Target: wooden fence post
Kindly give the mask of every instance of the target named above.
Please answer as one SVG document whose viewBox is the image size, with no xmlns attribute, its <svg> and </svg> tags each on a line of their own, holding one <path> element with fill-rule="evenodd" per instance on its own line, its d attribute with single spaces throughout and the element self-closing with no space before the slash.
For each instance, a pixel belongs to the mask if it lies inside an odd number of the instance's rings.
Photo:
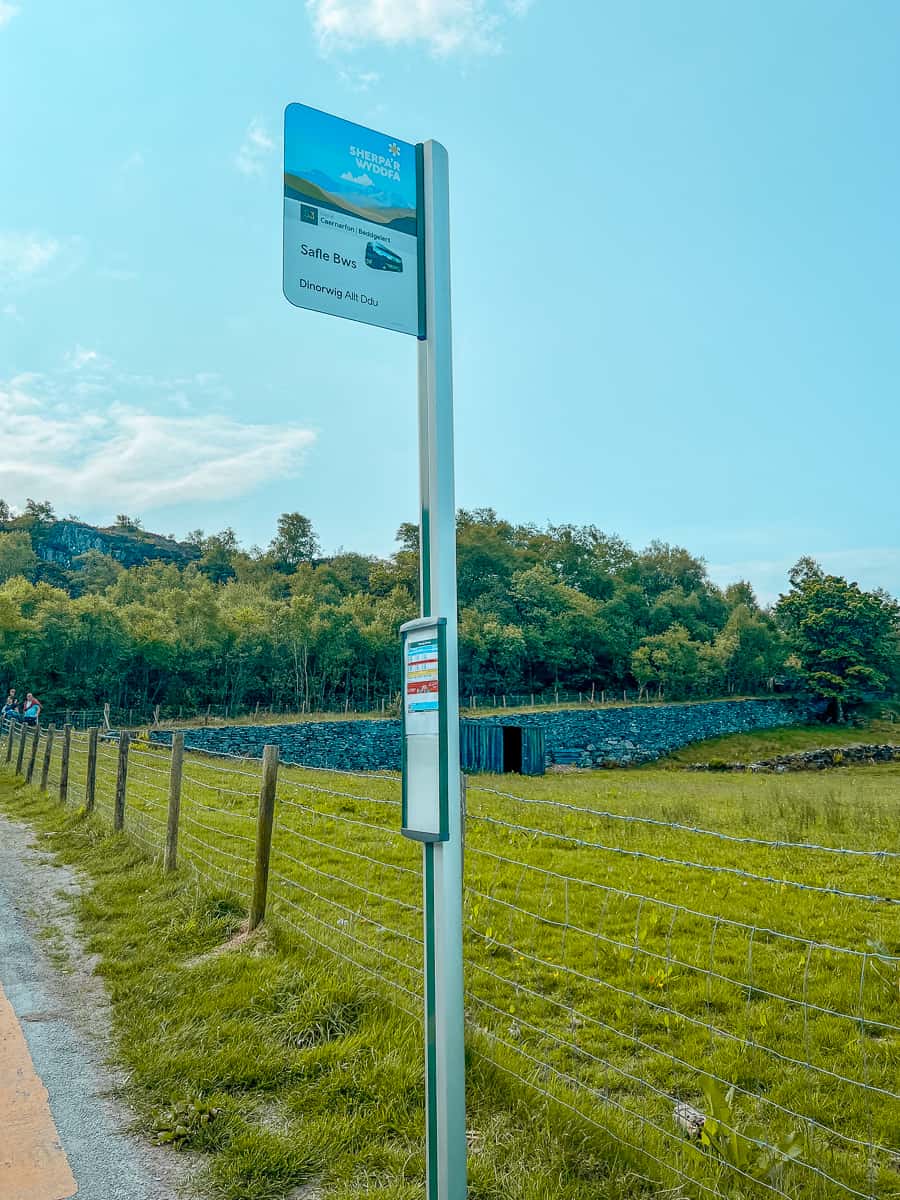
<svg viewBox="0 0 900 1200">
<path fill-rule="evenodd" d="M 23 723 L 20 727 L 20 733 L 15 770 L 16 775 L 19 776 L 22 774 L 24 754 L 26 736 L 28 727 Z"/>
<path fill-rule="evenodd" d="M 260 790 L 257 830 L 255 871 L 253 892 L 248 929 L 254 930 L 261 922 L 265 916 L 269 868 L 279 756 L 279 746 L 270 744 L 264 747 L 262 780 Z"/>
<path fill-rule="evenodd" d="M 48 785 L 48 778 L 54 740 L 55 726 L 51 723 L 47 730 L 45 748 L 40 777 L 40 791 L 46 794 Z"/>
<path fill-rule="evenodd" d="M 40 727 L 36 724 L 33 728 L 33 734 L 29 758 L 25 776 L 26 783 L 30 785 L 33 779 L 40 736 Z"/>
<path fill-rule="evenodd" d="M 97 754 L 98 735 L 99 731 L 97 727 L 91 727 L 88 731 L 88 741 L 87 764 L 85 787 L 85 811 L 89 813 L 94 810 L 95 802 Z"/>
<path fill-rule="evenodd" d="M 167 831 L 164 859 L 164 871 L 173 872 L 177 866 L 177 856 L 184 747 L 184 733 L 174 732 L 172 739 L 172 750 L 170 768 Z"/>
<path fill-rule="evenodd" d="M 72 728 L 71 724 L 67 723 L 63 726 L 63 740 L 59 787 L 59 800 L 61 804 L 66 804 L 67 798 Z"/>
<path fill-rule="evenodd" d="M 12 756 L 15 728 L 15 722 L 10 718 L 6 752 L 6 763 L 8 764 L 12 761 Z"/>
<path fill-rule="evenodd" d="M 114 830 L 118 832 L 124 828 L 124 819 L 126 799 L 128 760 L 130 737 L 128 731 L 122 731 L 119 735 L 117 772 L 114 809 Z"/>
</svg>

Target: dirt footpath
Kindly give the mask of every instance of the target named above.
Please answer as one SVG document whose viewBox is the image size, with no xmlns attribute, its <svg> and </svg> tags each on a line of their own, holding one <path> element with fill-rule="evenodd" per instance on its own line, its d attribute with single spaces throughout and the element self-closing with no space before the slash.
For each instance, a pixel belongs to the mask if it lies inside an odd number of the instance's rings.
<svg viewBox="0 0 900 1200">
<path fill-rule="evenodd" d="M 120 1097 L 121 1078 L 106 1064 L 108 1008 L 103 987 L 75 937 L 73 921 L 64 894 L 77 894 L 79 884 L 70 871 L 52 865 L 42 851 L 31 848 L 32 832 L 0 815 L 0 1197 L 4 1200 L 67 1200 L 76 1193 L 80 1200 L 175 1200 L 202 1195 L 189 1182 L 186 1159 L 150 1145 L 127 1131 L 134 1117 Z"/>
</svg>

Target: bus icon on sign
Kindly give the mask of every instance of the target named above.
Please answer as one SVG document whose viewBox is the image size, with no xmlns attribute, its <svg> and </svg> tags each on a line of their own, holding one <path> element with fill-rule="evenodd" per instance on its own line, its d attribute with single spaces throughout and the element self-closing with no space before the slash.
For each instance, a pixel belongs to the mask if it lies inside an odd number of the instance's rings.
<svg viewBox="0 0 900 1200">
<path fill-rule="evenodd" d="M 313 224 L 318 224 L 318 209 L 310 205 L 301 203 L 300 208 L 300 213 L 301 221 Z"/>
<path fill-rule="evenodd" d="M 403 272 L 403 262 L 400 256 L 379 242 L 369 242 L 366 247 L 365 256 L 366 265 L 372 269 L 397 272 Z"/>
</svg>

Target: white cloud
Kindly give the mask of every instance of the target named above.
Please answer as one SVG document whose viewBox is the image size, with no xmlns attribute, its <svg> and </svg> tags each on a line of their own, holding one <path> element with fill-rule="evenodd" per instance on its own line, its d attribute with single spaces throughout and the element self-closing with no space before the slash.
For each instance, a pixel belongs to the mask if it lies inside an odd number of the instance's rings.
<svg viewBox="0 0 900 1200">
<path fill-rule="evenodd" d="M 364 173 L 358 176 L 354 176 L 350 170 L 342 174 L 340 178 L 346 181 L 354 183 L 360 186 L 369 187 L 374 186 L 374 182 L 368 174 Z"/>
<path fill-rule="evenodd" d="M 0 0 L 0 29 L 4 26 L 20 11 L 19 7 L 4 0 Z"/>
<path fill-rule="evenodd" d="M 522 16 L 530 6 L 531 0 L 420 0 L 400 4 L 395 0 L 307 0 L 307 10 L 321 50 L 352 48 L 370 42 L 392 45 L 422 43 L 438 56 L 456 52 L 495 53 L 501 48 L 500 33 L 504 17 L 510 15 Z"/>
<path fill-rule="evenodd" d="M 249 125 L 242 144 L 235 158 L 235 164 L 238 170 L 247 175 L 257 175 L 262 173 L 265 161 L 275 148 L 275 142 L 267 133 L 261 121 L 254 119 Z"/>
<path fill-rule="evenodd" d="M 60 253 L 60 244 L 57 239 L 50 237 L 42 237 L 34 232 L 0 232 L 0 283 L 16 282 L 31 277 L 46 268 Z"/>
<path fill-rule="evenodd" d="M 0 426 L 5 431 L 0 446 L 0 474 L 5 497 L 12 503 L 37 494 L 50 496 L 59 508 L 106 510 L 129 505 L 151 511 L 173 504 L 236 498 L 269 481 L 295 475 L 315 434 L 296 425 L 247 424 L 217 412 L 192 412 L 185 396 L 172 396 L 166 413 L 157 399 L 152 410 L 127 403 L 78 394 L 64 379 L 24 373 L 0 384 Z"/>
<path fill-rule="evenodd" d="M 78 371 L 90 365 L 99 365 L 100 361 L 100 356 L 97 351 L 84 348 L 79 345 L 72 351 L 67 354 L 66 359 L 67 365 L 73 370 Z"/>
<path fill-rule="evenodd" d="M 52 278 L 55 283 L 65 278 L 81 265 L 85 258 L 86 247 L 83 239 L 77 236 L 61 238 L 31 231 L 0 230 L 0 288 L 19 288 Z"/>
<path fill-rule="evenodd" d="M 379 73 L 374 71 L 358 71 L 348 68 L 344 68 L 339 71 L 339 78 L 341 82 L 356 92 L 365 92 L 380 82 L 381 77 Z"/>
</svg>

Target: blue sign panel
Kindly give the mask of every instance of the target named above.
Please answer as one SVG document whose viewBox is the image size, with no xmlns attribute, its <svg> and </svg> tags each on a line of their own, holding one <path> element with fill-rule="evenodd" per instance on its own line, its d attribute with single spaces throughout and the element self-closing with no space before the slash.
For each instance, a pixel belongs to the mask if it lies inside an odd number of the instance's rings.
<svg viewBox="0 0 900 1200">
<path fill-rule="evenodd" d="M 283 284 L 285 296 L 292 304 L 415 335 L 419 333 L 418 293 L 417 182 L 415 146 L 300 104 L 290 104 L 285 111 L 284 164 L 284 231 Z"/>
</svg>

